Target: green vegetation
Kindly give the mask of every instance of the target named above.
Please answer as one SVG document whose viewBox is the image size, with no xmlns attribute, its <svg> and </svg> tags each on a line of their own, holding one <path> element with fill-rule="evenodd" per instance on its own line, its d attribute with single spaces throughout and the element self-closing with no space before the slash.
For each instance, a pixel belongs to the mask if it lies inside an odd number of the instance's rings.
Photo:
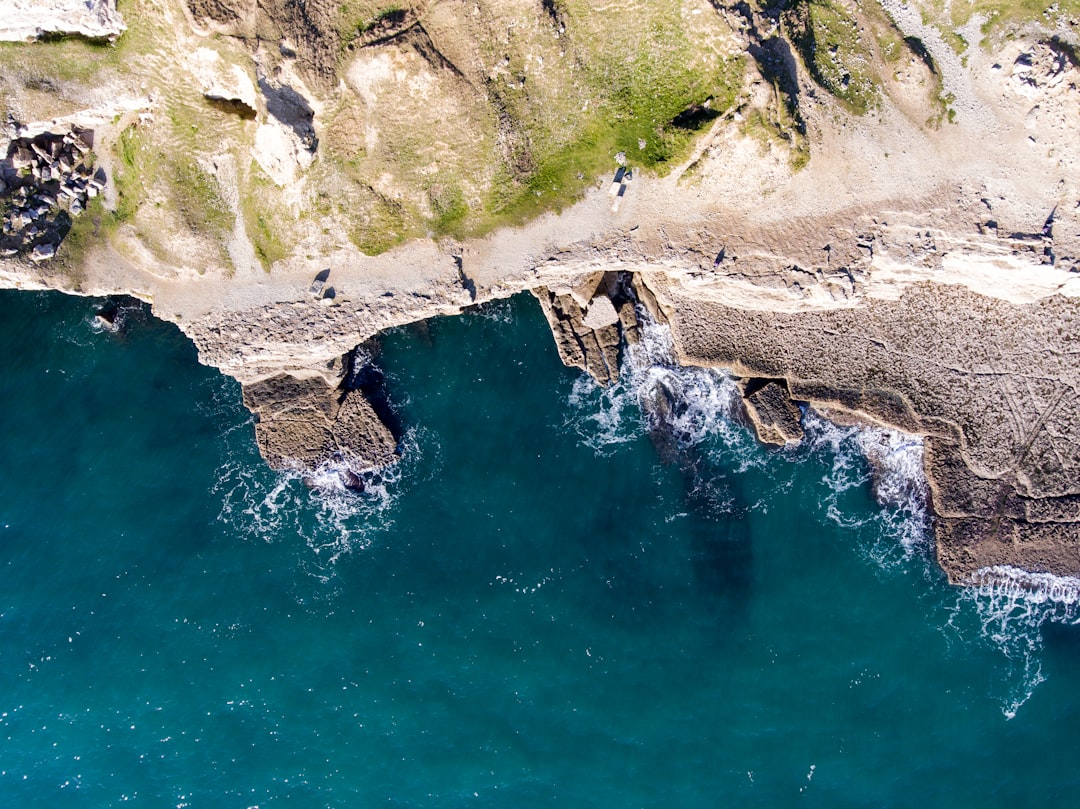
<svg viewBox="0 0 1080 809">
<path fill-rule="evenodd" d="M 184 222 L 192 232 L 207 234 L 219 240 L 226 238 L 232 230 L 235 215 L 222 197 L 217 181 L 192 158 L 178 158 L 171 160 L 169 167 L 169 178 L 172 188 L 172 197 Z"/>
<path fill-rule="evenodd" d="M 117 204 L 112 216 L 116 224 L 131 222 L 151 189 L 163 180 L 167 182 L 169 194 L 186 226 L 194 232 L 203 233 L 220 240 L 226 238 L 232 229 L 233 214 L 222 196 L 216 179 L 199 165 L 195 159 L 185 154 L 175 154 L 169 157 L 147 143 L 147 133 L 137 125 L 131 125 L 122 132 L 113 149 L 117 158 L 117 169 L 112 179 L 117 192 Z"/>
<path fill-rule="evenodd" d="M 243 219 L 246 233 L 264 270 L 268 272 L 273 264 L 289 256 L 290 252 L 279 235 L 281 229 L 265 206 L 268 191 L 273 188 L 273 184 L 256 162 L 252 161 L 250 165 L 248 187 L 240 194 L 240 209 Z"/>
<path fill-rule="evenodd" d="M 391 27 L 399 24 L 405 20 L 411 9 L 409 3 L 383 0 L 346 0 L 338 8 L 335 27 L 344 45 L 356 37 L 365 34 L 381 27 Z"/>
<path fill-rule="evenodd" d="M 36 83 L 45 91 L 55 91 L 59 85 L 73 83 L 87 85 L 92 84 L 103 70 L 120 74 L 131 72 L 141 55 L 151 51 L 165 29 L 165 21 L 153 11 L 151 0 L 118 0 L 118 7 L 128 28 L 114 43 L 71 36 L 58 36 L 34 43 L 0 43 L 0 64 L 8 75 L 17 77 L 32 86 Z"/>
<path fill-rule="evenodd" d="M 942 34 L 943 38 L 960 55 L 967 50 L 968 42 L 956 30 L 966 26 L 976 14 L 983 20 L 980 28 L 983 35 L 982 48 L 991 47 L 991 40 L 997 37 L 1008 36 L 1020 27 L 1028 23 L 1043 24 L 1049 29 L 1071 28 L 1077 35 L 1077 21 L 1080 17 L 1080 0 L 1059 0 L 1051 4 L 1043 0 L 942 0 L 933 0 L 930 4 L 932 11 L 924 11 L 923 16 L 925 24 L 934 25 Z"/>
<path fill-rule="evenodd" d="M 86 253 L 91 246 L 101 240 L 113 219 L 114 214 L 105 209 L 102 198 L 98 196 L 88 201 L 86 208 L 82 214 L 72 219 L 70 229 L 67 233 L 60 248 L 51 263 L 69 280 L 75 289 L 80 289 L 84 278 Z"/>
<path fill-rule="evenodd" d="M 438 235 L 446 234 L 460 237 L 463 232 L 461 227 L 469 211 L 462 189 L 456 184 L 439 183 L 428 190 L 430 204 L 435 216 L 432 225 Z"/>
<path fill-rule="evenodd" d="M 289 252 L 271 228 L 265 214 L 259 210 L 251 197 L 245 196 L 242 202 L 242 211 L 244 218 L 247 235 L 251 241 L 257 257 L 265 270 L 269 271 L 270 267 L 278 261 L 288 257 Z"/>
<path fill-rule="evenodd" d="M 879 104 L 879 81 L 872 68 L 872 54 L 859 32 L 859 27 L 852 15 L 844 6 L 831 0 L 804 0 L 787 11 L 785 21 L 792 39 L 815 81 L 843 103 L 853 114 L 862 115 Z"/>
<path fill-rule="evenodd" d="M 575 202 L 601 175 L 615 171 L 618 152 L 635 168 L 665 175 L 689 155 L 696 138 L 736 104 L 745 80 L 745 56 L 731 52 L 730 28 L 720 14 L 693 15 L 667 0 L 634 0 L 598 10 L 589 0 L 550 0 L 539 17 L 525 15 L 514 5 L 482 4 L 476 14 L 458 15 L 413 1 L 392 5 L 351 0 L 341 7 L 339 30 L 363 33 L 399 15 L 417 14 L 424 23 L 423 44 L 356 49 L 342 65 L 344 73 L 355 69 L 366 95 L 342 102 L 327 121 L 322 155 L 351 179 L 350 239 L 366 253 L 380 252 L 417 235 L 464 237 L 480 235 L 502 225 L 514 225 Z M 388 59 L 410 78 L 391 84 L 384 79 Z"/>
<path fill-rule="evenodd" d="M 557 210 L 580 197 L 596 176 L 615 169 L 614 155 L 624 153 L 629 164 L 664 175 L 686 157 L 696 136 L 734 105 L 745 75 L 745 62 L 741 55 L 725 59 L 709 71 L 693 65 L 687 40 L 678 29 L 657 27 L 650 32 L 651 43 L 628 61 L 625 57 L 601 59 L 591 71 L 591 86 L 603 93 L 588 115 L 580 115 L 580 124 L 565 141 L 547 127 L 533 109 L 517 107 L 509 114 L 514 130 L 524 133 L 525 155 L 505 160 L 502 175 L 489 199 L 486 217 L 474 230 L 483 231 L 500 224 L 517 224 L 551 208 Z"/>
<path fill-rule="evenodd" d="M 419 234 L 412 230 L 407 222 L 414 217 L 409 216 L 404 206 L 392 200 L 386 199 L 369 190 L 368 200 L 363 209 L 362 217 L 348 234 L 351 241 L 366 255 L 377 255 L 390 249 Z"/>
<path fill-rule="evenodd" d="M 1074 22 L 1080 14 L 1080 0 L 1058 0 L 1052 4 L 1042 0 L 953 0 L 948 6 L 952 23 L 957 26 L 963 26 L 977 13 L 984 18 L 982 33 L 988 34 L 995 30 L 1031 21 L 1053 24 L 1071 18 Z"/>
<path fill-rule="evenodd" d="M 800 133 L 781 96 L 777 90 L 777 103 L 767 110 L 754 109 L 748 115 L 743 124 L 743 132 L 758 141 L 763 148 L 767 148 L 771 145 L 781 146 L 789 150 L 789 165 L 794 172 L 806 167 L 810 159 L 810 150 L 807 138 Z"/>
<path fill-rule="evenodd" d="M 112 179 L 117 192 L 117 203 L 113 216 L 117 224 L 132 220 L 142 200 L 144 192 L 142 178 L 143 168 L 147 161 L 149 151 L 144 143 L 142 134 L 138 127 L 132 125 L 123 130 L 114 148 L 119 163 Z"/>
</svg>

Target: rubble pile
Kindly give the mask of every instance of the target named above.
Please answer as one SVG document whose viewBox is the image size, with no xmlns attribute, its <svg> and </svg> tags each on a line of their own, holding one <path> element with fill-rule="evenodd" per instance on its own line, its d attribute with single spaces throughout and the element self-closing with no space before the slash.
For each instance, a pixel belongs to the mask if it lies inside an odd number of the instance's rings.
<svg viewBox="0 0 1080 809">
<path fill-rule="evenodd" d="M 10 140 L 5 157 L 0 163 L 0 208 L 3 214 L 0 238 L 0 258 L 27 254 L 33 261 L 41 261 L 54 257 L 60 243 L 70 230 L 72 219 L 85 211 L 90 200 L 103 191 L 106 181 L 104 169 L 94 167 L 93 130 L 72 128 L 64 132 L 44 132 L 31 137 L 15 137 Z"/>
</svg>

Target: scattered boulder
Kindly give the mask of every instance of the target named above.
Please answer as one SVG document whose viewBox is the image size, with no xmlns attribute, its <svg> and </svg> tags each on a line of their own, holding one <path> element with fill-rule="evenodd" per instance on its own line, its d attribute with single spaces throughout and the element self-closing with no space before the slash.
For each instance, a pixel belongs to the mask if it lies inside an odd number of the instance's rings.
<svg viewBox="0 0 1080 809">
<path fill-rule="evenodd" d="M 54 257 L 56 250 L 56 245 L 45 242 L 35 245 L 31 252 L 30 257 L 35 262 L 46 260 Z"/>
<path fill-rule="evenodd" d="M 5 159 L 0 160 L 0 198 L 8 201 L 3 214 L 0 250 L 7 256 L 24 254 L 34 261 L 45 261 L 54 257 L 61 242 L 71 228 L 71 218 L 85 212 L 89 202 L 105 184 L 104 170 L 94 167 L 90 145 L 93 141 L 93 130 L 70 128 L 63 131 L 46 131 L 32 137 L 16 136 L 8 142 Z M 14 132 L 18 133 L 19 125 L 13 125 Z"/>
<path fill-rule="evenodd" d="M 786 380 L 780 379 L 770 379 L 750 378 L 743 383 L 743 400 L 747 414 L 760 440 L 764 442 L 783 446 L 787 444 L 800 441 L 804 435 L 801 422 L 802 415 L 798 406 L 792 401 Z"/>
</svg>

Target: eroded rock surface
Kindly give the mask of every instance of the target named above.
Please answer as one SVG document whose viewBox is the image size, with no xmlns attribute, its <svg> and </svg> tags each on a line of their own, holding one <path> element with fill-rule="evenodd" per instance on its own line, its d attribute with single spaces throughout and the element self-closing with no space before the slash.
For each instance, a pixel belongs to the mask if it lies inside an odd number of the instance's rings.
<svg viewBox="0 0 1080 809">
<path fill-rule="evenodd" d="M 956 582 L 993 563 L 1080 576 L 1080 494 L 1077 490 L 1075 320 L 1080 299 L 1080 103 L 1076 21 L 1053 6 L 1020 27 L 989 28 L 986 48 L 972 45 L 961 59 L 944 35 L 950 16 L 926 0 L 883 1 L 893 20 L 867 4 L 831 4 L 858 42 L 815 48 L 815 20 L 787 4 L 643 0 L 633 8 L 520 0 L 388 5 L 307 0 L 163 0 L 147 5 L 115 48 L 89 48 L 62 38 L 5 49 L 0 94 L 11 117 L 39 123 L 8 135 L 4 151 L 30 173 L 11 185 L 0 285 L 138 296 L 195 341 L 201 360 L 238 379 L 259 419 L 259 444 L 272 464 L 311 467 L 336 456 L 358 472 L 393 459 L 393 433 L 342 358 L 379 331 L 532 289 L 543 306 L 563 359 L 607 385 L 617 377 L 621 348 L 639 337 L 638 306 L 669 325 L 683 362 L 725 366 L 745 380 L 748 414 L 766 441 L 796 440 L 799 401 L 835 418 L 881 422 L 924 437 L 942 564 Z M 93 197 L 89 181 L 65 202 L 52 187 L 55 154 L 26 158 L 32 140 L 60 125 L 94 130 L 97 162 L 114 181 L 105 186 L 76 269 L 48 259 L 56 243 L 25 218 L 61 222 Z M 658 97 L 685 67 L 692 93 L 639 133 L 625 130 L 625 96 Z M 0 0 L 0 23 L 30 19 L 4 10 L 60 8 L 68 3 Z M 666 132 L 683 144 L 656 174 L 647 169 Z M 578 153 L 612 125 L 611 156 Z M 654 407 L 661 416 L 675 400 L 661 389 Z"/>
<path fill-rule="evenodd" d="M 255 428 L 257 443 L 264 458 L 273 468 L 312 470 L 327 462 L 343 464 L 354 474 L 384 467 L 396 461 L 397 440 L 361 390 L 352 388 L 345 382 L 332 387 L 322 375 L 300 376 L 281 373 L 243 386 L 244 403 L 257 417 Z"/>
<path fill-rule="evenodd" d="M 669 290 L 677 348 L 684 362 L 728 367 L 744 375 L 786 379 L 793 398 L 859 415 L 865 421 L 890 425 L 926 437 L 926 465 L 936 523 L 939 561 L 954 581 L 963 581 L 980 568 L 1007 564 L 1033 571 L 1073 574 L 1080 570 L 1080 378 L 1076 327 L 1080 313 L 1075 301 L 1052 296 L 1020 307 L 957 287 L 923 284 L 910 287 L 896 301 L 869 301 L 860 308 L 816 312 L 770 313 L 753 312 L 691 298 L 680 290 Z"/>
<path fill-rule="evenodd" d="M 802 415 L 797 405 L 793 404 L 785 380 L 774 380 L 750 379 L 743 384 L 743 398 L 747 413 L 760 439 L 765 442 L 782 446 L 802 439 L 803 433 L 801 422 Z"/>
<path fill-rule="evenodd" d="M 586 371 L 601 385 L 612 384 L 619 375 L 622 346 L 638 342 L 640 325 L 635 307 L 640 301 L 648 311 L 660 314 L 648 290 L 642 290 L 640 297 L 631 274 L 624 272 L 601 272 L 590 274 L 576 284 L 551 288 L 543 286 L 532 289 L 544 312 L 552 329 L 560 357 L 566 365 Z"/>
</svg>

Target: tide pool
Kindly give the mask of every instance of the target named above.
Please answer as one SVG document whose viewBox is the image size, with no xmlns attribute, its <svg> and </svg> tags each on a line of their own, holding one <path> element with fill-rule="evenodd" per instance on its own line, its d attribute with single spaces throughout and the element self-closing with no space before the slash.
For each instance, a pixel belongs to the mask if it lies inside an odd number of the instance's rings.
<svg viewBox="0 0 1080 809">
<path fill-rule="evenodd" d="M 1074 606 L 951 589 L 934 563 L 927 519 L 918 506 L 917 443 L 897 434 L 838 428 L 808 414 L 808 438 L 795 449 L 767 449 L 731 416 L 732 383 L 719 374 L 666 367 L 660 333 L 615 389 L 604 391 L 560 363 L 539 307 L 527 295 L 387 334 L 379 360 L 404 429 L 402 462 L 356 495 L 342 491 L 329 471 L 316 491 L 262 464 L 237 383 L 197 363 L 194 348 L 176 329 L 131 306 L 118 335 L 94 328 L 97 301 L 3 290 L 0 300 L 0 807 L 193 806 L 610 807 L 1031 805 L 1069 800 L 1080 782 L 1072 730 L 1080 720 L 1080 639 Z M 651 436 L 638 393 L 662 382 L 680 401 L 674 430 Z M 863 455 L 868 446 L 888 458 L 895 505 L 876 502 Z"/>
</svg>

